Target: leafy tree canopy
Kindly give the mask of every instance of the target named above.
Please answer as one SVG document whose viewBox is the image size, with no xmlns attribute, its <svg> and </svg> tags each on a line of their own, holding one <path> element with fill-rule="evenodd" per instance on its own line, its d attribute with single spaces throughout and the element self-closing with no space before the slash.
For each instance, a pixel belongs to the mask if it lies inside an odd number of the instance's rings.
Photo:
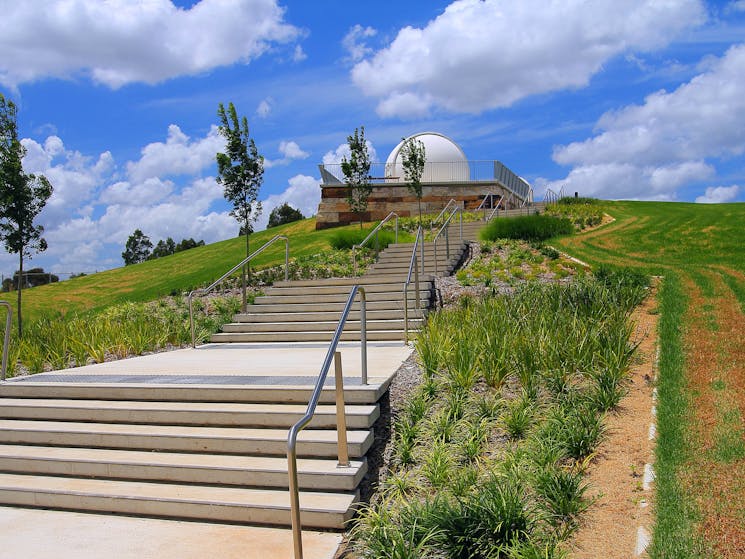
<svg viewBox="0 0 745 559">
<path fill-rule="evenodd" d="M 268 228 L 274 227 L 300 220 L 305 218 L 299 210 L 294 208 L 287 203 L 284 203 L 283 205 L 276 207 L 270 212 L 268 224 Z"/>
<path fill-rule="evenodd" d="M 151 255 L 151 251 L 153 247 L 152 243 L 149 238 L 140 229 L 136 229 L 133 234 L 128 237 L 125 247 L 125 250 L 122 255 L 125 265 L 129 265 L 144 262 Z"/>
<path fill-rule="evenodd" d="M 348 136 L 347 140 L 350 151 L 350 158 L 343 157 L 341 167 L 348 187 L 347 194 L 347 201 L 351 210 L 358 215 L 361 228 L 363 219 L 363 214 L 367 209 L 369 197 L 372 191 L 372 185 L 370 181 L 370 171 L 371 163 L 368 149 L 364 134 L 364 125 L 358 129 L 356 128 L 353 135 Z"/>
</svg>

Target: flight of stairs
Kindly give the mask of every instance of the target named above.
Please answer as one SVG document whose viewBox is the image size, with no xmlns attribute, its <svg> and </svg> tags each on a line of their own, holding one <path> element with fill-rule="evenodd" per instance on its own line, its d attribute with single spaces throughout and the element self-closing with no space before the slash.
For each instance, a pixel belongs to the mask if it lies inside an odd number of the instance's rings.
<svg viewBox="0 0 745 559">
<path fill-rule="evenodd" d="M 211 336 L 212 343 L 233 342 L 329 342 L 336 327 L 352 286 L 356 284 L 363 286 L 366 292 L 367 341 L 404 341 L 404 299 L 403 288 L 409 269 L 413 247 L 413 243 L 403 243 L 390 246 L 380 253 L 378 260 L 360 277 L 277 282 L 247 307 L 247 312 L 235 316 L 232 323 L 223 325 L 222 332 Z M 408 292 L 409 329 L 415 330 L 419 328 L 433 297 L 435 266 L 433 243 L 424 243 L 424 274 L 420 276 L 419 294 L 420 308 L 416 308 L 416 295 L 413 277 Z M 439 275 L 448 275 L 464 256 L 465 244 L 460 242 L 459 231 L 454 229 L 451 234 L 449 259 L 443 243 L 438 243 L 437 271 Z M 357 299 L 341 337 L 343 341 L 360 341 L 360 303 Z M 464 223 L 464 238 L 473 226 Z"/>
<path fill-rule="evenodd" d="M 295 377 L 274 378 L 269 364 L 263 377 L 219 384 L 219 364 L 202 373 L 195 371 L 167 380 L 139 381 L 134 374 L 109 381 L 72 371 L 44 373 L 0 383 L 0 506 L 18 506 L 288 527 L 290 519 L 286 452 L 288 430 L 304 413 L 316 378 L 320 361 L 302 364 Z M 403 288 L 413 244 L 393 245 L 381 253 L 379 260 L 361 278 L 279 282 L 211 340 L 220 347 L 240 349 L 255 341 L 253 352 L 272 346 L 284 352 L 300 351 L 309 342 L 329 343 L 352 284 L 362 284 L 366 288 L 368 341 L 399 342 L 403 340 Z M 366 386 L 359 385 L 359 378 L 345 379 L 345 412 L 351 465 L 337 467 L 337 436 L 333 384 L 325 385 L 315 418 L 297 439 L 301 518 L 304 527 L 341 530 L 353 514 L 359 497 L 358 486 L 367 471 L 366 453 L 374 442 L 373 427 L 380 413 L 379 401 L 386 392 L 392 371 L 373 371 Z M 410 329 L 419 327 L 433 294 L 434 263 L 431 243 L 425 243 L 425 271 L 417 294 L 412 283 L 409 293 Z M 465 246 L 453 230 L 450 259 L 440 256 L 438 274 L 450 273 L 463 256 Z M 359 310 L 353 310 L 341 340 L 359 340 Z M 414 309 L 419 296 L 421 310 Z"/>
</svg>

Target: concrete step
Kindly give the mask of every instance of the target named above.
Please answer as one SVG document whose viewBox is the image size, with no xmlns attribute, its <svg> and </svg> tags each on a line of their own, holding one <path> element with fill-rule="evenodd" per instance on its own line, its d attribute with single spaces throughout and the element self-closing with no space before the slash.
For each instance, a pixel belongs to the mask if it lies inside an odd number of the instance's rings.
<svg viewBox="0 0 745 559">
<path fill-rule="evenodd" d="M 211 336 L 211 343 L 233 343 L 237 342 L 250 343 L 270 343 L 279 341 L 286 342 L 315 342 L 330 343 L 333 336 L 333 331 L 306 331 L 302 332 L 291 332 L 279 333 L 275 332 L 259 333 L 219 333 Z M 367 332 L 367 341 L 400 341 L 404 339 L 404 330 L 374 330 Z M 341 341 L 360 341 L 360 331 L 344 331 L 340 336 Z M 416 330 L 412 322 L 410 322 L 410 331 Z"/>
<path fill-rule="evenodd" d="M 341 311 L 327 311 L 325 312 L 258 312 L 243 314 L 238 314 L 233 317 L 233 322 L 249 322 L 253 323 L 264 322 L 290 322 L 303 321 L 310 322 L 339 321 Z M 368 321 L 403 319 L 403 309 L 392 309 L 390 310 L 366 310 L 366 317 Z M 421 310 L 417 311 L 410 309 L 409 314 L 410 318 L 422 318 L 426 312 Z M 351 311 L 347 320 L 354 321 L 359 321 L 361 316 L 360 311 Z"/>
<path fill-rule="evenodd" d="M 224 324 L 221 331 L 225 333 L 248 332 L 262 332 L 291 333 L 311 331 L 326 332 L 334 332 L 338 324 L 338 319 L 328 321 L 273 322 L 239 322 Z M 380 330 L 403 330 L 405 321 L 401 318 L 385 320 L 366 320 L 366 329 L 368 334 Z M 349 320 L 345 323 L 344 331 L 361 331 L 361 321 Z M 409 317 L 409 328 L 419 328 L 421 324 L 421 318 Z"/>
<path fill-rule="evenodd" d="M 154 452 L 122 450 L 18 445 L 0 444 L 0 471 L 12 473 L 149 481 L 288 488 L 287 460 L 283 457 L 247 456 Z M 301 489 L 340 491 L 354 491 L 367 470 L 367 461 L 351 461 L 349 467 L 339 467 L 336 460 L 308 459 L 298 459 L 298 481 Z"/>
<path fill-rule="evenodd" d="M 347 299 L 347 294 L 310 295 L 268 295 L 255 298 L 254 305 L 274 304 L 279 303 L 283 304 L 304 303 L 346 303 Z M 380 293 L 371 293 L 367 294 L 367 302 L 390 301 L 403 301 L 403 286 L 399 290 Z M 412 285 L 408 292 L 408 299 L 415 300 L 416 296 Z M 424 300 L 429 294 L 420 290 L 420 297 Z"/>
<path fill-rule="evenodd" d="M 89 448 L 134 449 L 155 452 L 196 452 L 245 455 L 286 456 L 287 448 L 287 429 L 224 428 L 164 425 L 114 424 L 56 421 L 0 419 L 0 443 L 9 444 L 85 447 Z M 298 457 L 337 457 L 337 430 L 306 429 L 300 432 L 298 439 Z M 347 430 L 350 457 L 355 458 L 363 457 L 374 441 L 372 430 Z"/>
<path fill-rule="evenodd" d="M 25 381 L 0 384 L 0 396 L 12 398 L 31 398 L 107 400 L 170 401 L 189 402 L 212 402 L 308 404 L 316 377 L 301 376 L 281 383 L 276 383 L 276 377 L 268 376 L 266 384 L 260 384 L 262 380 L 254 378 L 256 384 L 209 384 L 209 377 L 186 376 L 187 379 L 200 380 L 198 384 L 163 384 L 140 382 L 116 382 L 119 378 L 112 378 L 110 383 L 102 382 L 85 382 L 86 376 L 78 376 L 79 382 L 45 382 Z M 370 377 L 367 385 L 350 384 L 345 378 L 344 396 L 346 404 L 374 404 L 381 398 L 387 389 L 390 380 Z M 319 403 L 335 404 L 335 393 L 332 384 L 327 384 L 321 392 Z M 129 380 L 136 381 L 141 375 L 136 375 Z M 164 375 L 162 382 L 169 378 Z"/>
<path fill-rule="evenodd" d="M 278 525 L 289 525 L 289 493 L 285 490 L 151 483 L 11 474 L 0 474 L 0 503 L 13 505 L 177 518 L 190 518 L 215 521 Z M 300 491 L 301 523 L 307 527 L 343 530 L 345 522 L 352 516 L 358 497 L 357 493 L 328 493 Z"/>
<path fill-rule="evenodd" d="M 303 303 L 294 303 L 281 300 L 268 302 L 258 297 L 253 304 L 247 306 L 248 313 L 293 312 L 332 312 L 340 314 L 343 310 L 345 306 L 345 302 L 340 301 L 336 302 L 317 302 L 311 301 Z M 403 303 L 403 295 L 397 300 L 366 301 L 366 311 L 393 310 L 402 310 L 404 306 Z M 360 306 L 359 301 L 352 305 L 351 312 L 359 311 Z M 429 307 L 429 298 L 421 300 L 425 307 Z M 413 301 L 410 301 L 410 308 L 413 307 Z M 403 291 L 403 284 L 401 287 L 401 294 Z"/>
<path fill-rule="evenodd" d="M 47 399 L 22 399 L 2 398 L 0 402 L 0 417 L 7 419 L 39 419 L 61 421 L 88 421 L 93 420 L 108 423 L 256 427 L 289 428 L 305 414 L 306 406 L 294 404 L 287 405 L 267 404 L 204 402 L 157 402 Z M 371 427 L 379 415 L 378 405 L 355 405 L 345 407 L 347 427 L 351 429 L 366 429 Z M 336 424 L 335 406 L 319 405 L 310 426 L 317 428 L 334 428 Z"/>
<path fill-rule="evenodd" d="M 265 290 L 265 295 L 270 296 L 303 295 L 313 298 L 318 295 L 341 294 L 348 298 L 351 287 L 343 285 L 318 285 L 320 286 L 274 287 Z M 387 293 L 391 291 L 395 291 L 399 286 L 399 283 L 371 283 L 366 285 L 362 286 L 368 296 L 375 293 Z M 432 282 L 428 280 L 420 283 L 420 291 L 427 291 L 431 288 Z M 405 279 L 405 277 L 400 283 L 402 286 Z"/>
</svg>

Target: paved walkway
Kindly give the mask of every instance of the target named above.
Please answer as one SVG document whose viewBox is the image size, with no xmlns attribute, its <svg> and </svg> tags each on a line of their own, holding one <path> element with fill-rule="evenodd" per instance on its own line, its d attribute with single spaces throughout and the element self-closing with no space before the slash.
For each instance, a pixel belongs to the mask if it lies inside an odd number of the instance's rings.
<svg viewBox="0 0 745 559">
<path fill-rule="evenodd" d="M 59 559 L 97 559 L 101 558 L 134 559 L 229 559 L 234 558 L 280 559 L 292 557 L 292 532 L 287 529 L 204 523 L 8 507 L 0 507 L 0 558 Z M 209 344 L 203 346 L 13 379 L 8 382 L 41 382 L 221 385 L 232 384 L 310 385 L 314 383 L 327 351 L 326 344 Z M 371 382 L 385 383 L 411 353 L 411 348 L 401 343 L 368 343 L 368 369 Z M 304 531 L 304 559 L 332 559 L 342 538 L 338 533 Z M 360 348 L 358 343 L 342 343 L 338 346 L 342 354 L 345 382 L 351 385 L 360 384 Z"/>
</svg>

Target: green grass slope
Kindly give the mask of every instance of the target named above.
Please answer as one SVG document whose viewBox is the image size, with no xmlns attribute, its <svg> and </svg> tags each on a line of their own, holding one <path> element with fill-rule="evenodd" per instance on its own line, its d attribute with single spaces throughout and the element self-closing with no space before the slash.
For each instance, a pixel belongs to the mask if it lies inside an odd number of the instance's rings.
<svg viewBox="0 0 745 559">
<path fill-rule="evenodd" d="M 34 320 L 47 313 L 94 310 L 125 301 L 139 302 L 152 300 L 176 292 L 184 292 L 204 285 L 218 278 L 241 260 L 245 253 L 245 239 L 241 236 L 139 264 L 114 269 L 57 283 L 24 290 L 23 295 L 24 320 Z M 330 250 L 330 238 L 340 230 L 353 229 L 359 225 L 315 231 L 315 218 L 306 219 L 252 234 L 250 238 L 251 251 L 256 250 L 275 235 L 286 235 L 290 240 L 290 257 L 306 256 Z M 278 241 L 252 261 L 252 267 L 260 268 L 284 262 L 284 242 Z M 2 294 L 1 298 L 10 302 L 15 309 L 16 292 Z"/>
</svg>

